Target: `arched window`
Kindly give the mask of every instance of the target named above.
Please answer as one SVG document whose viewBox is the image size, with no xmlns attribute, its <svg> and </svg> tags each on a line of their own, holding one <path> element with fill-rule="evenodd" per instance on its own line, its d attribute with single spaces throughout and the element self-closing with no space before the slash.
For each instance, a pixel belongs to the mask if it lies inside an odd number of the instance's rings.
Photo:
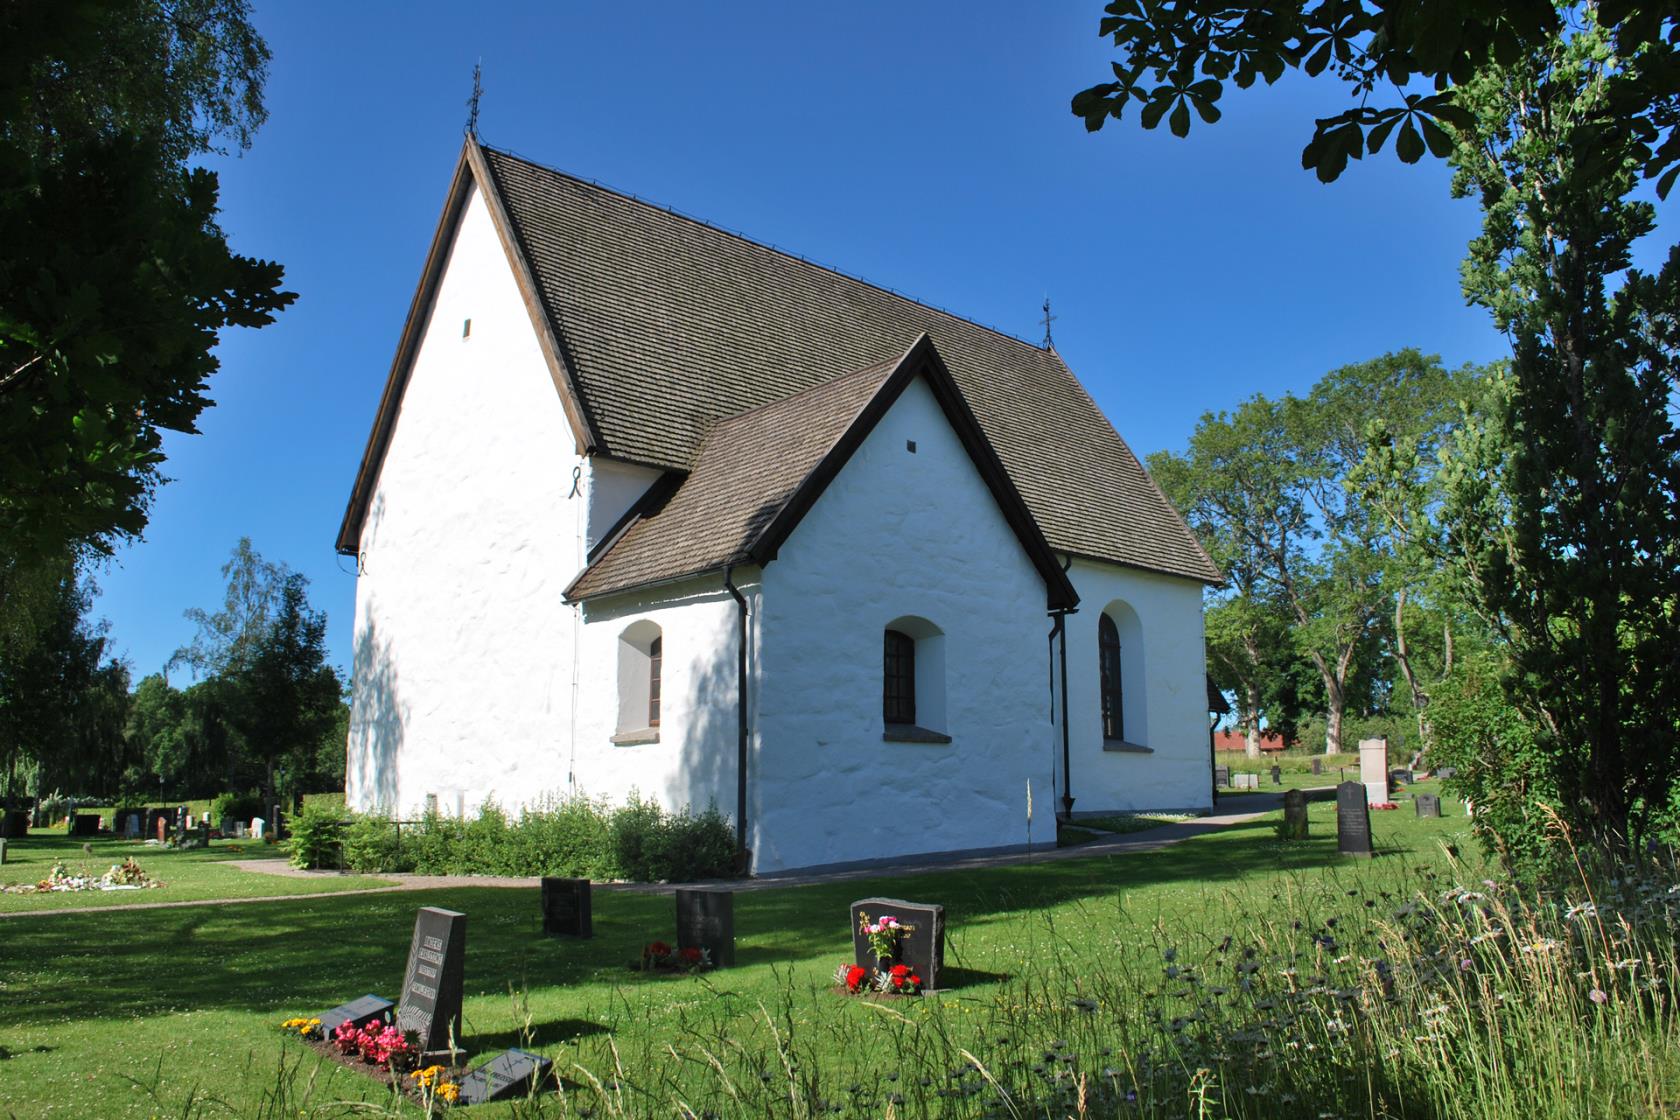
<svg viewBox="0 0 1680 1120">
<path fill-rule="evenodd" d="M 620 635 L 618 649 L 618 710 L 614 743 L 657 742 L 661 722 L 663 663 L 663 635 L 657 624 L 643 618 L 629 625 Z"/>
<path fill-rule="evenodd" d="M 1101 706 L 1103 737 L 1109 740 L 1124 740 L 1124 688 L 1119 631 L 1112 618 L 1105 612 L 1099 618 L 1099 669 L 1101 689 Z"/>
<path fill-rule="evenodd" d="M 916 724 L 915 657 L 915 640 L 900 630 L 887 629 L 884 633 L 883 710 L 885 724 Z"/>
</svg>

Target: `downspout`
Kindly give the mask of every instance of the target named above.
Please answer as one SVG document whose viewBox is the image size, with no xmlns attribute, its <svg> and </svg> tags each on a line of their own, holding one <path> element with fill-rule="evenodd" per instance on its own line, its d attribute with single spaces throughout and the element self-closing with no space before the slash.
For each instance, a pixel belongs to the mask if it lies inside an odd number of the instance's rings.
<svg viewBox="0 0 1680 1120">
<path fill-rule="evenodd" d="M 1065 619 L 1071 608 L 1063 607 L 1052 613 L 1056 616 L 1055 632 L 1060 634 L 1060 682 L 1062 717 L 1061 723 L 1062 739 L 1063 773 L 1062 818 L 1064 822 L 1071 821 L 1071 813 L 1074 799 L 1071 793 L 1070 734 L 1068 719 L 1067 648 Z M 1062 567 L 1065 574 L 1071 567 L 1072 555 L 1067 555 Z"/>
<path fill-rule="evenodd" d="M 737 806 L 737 861 L 740 872 L 744 874 L 750 869 L 750 854 L 747 847 L 748 785 L 747 775 L 749 734 L 748 717 L 748 687 L 747 668 L 748 612 L 746 600 L 732 581 L 733 563 L 723 568 L 723 583 L 738 606 L 737 708 L 738 713 Z"/>
</svg>

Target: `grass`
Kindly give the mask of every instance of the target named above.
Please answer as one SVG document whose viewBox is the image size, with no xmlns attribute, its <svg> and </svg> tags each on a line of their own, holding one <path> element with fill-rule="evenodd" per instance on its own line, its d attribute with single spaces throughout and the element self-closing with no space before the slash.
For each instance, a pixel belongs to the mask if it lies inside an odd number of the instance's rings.
<svg viewBox="0 0 1680 1120">
<path fill-rule="evenodd" d="M 1007 1063 L 1086 1022 L 1067 1001 L 1096 991 L 1118 964 L 1139 968 L 1167 943 L 1212 946 L 1249 908 L 1312 885 L 1327 898 L 1380 878 L 1395 897 L 1442 873 L 1440 843 L 1463 843 L 1465 819 L 1417 820 L 1403 813 L 1376 813 L 1372 825 L 1385 858 L 1355 866 L 1335 855 L 1330 805 L 1310 808 L 1314 839 L 1292 845 L 1275 840 L 1266 819 L 1155 852 L 744 892 L 736 895 L 737 968 L 693 977 L 633 973 L 626 967 L 646 941 L 674 932 L 669 896 L 598 891 L 592 941 L 544 939 L 534 890 L 465 888 L 162 910 L 5 919 L 0 1008 L 1 1108 L 16 1116 L 278 1115 L 339 1116 L 332 1102 L 382 1099 L 373 1084 L 280 1040 L 278 1022 L 370 992 L 396 995 L 416 907 L 437 904 L 468 913 L 465 1043 L 478 1056 L 519 1043 L 551 1055 L 578 1087 L 554 1115 L 681 1115 L 680 1101 L 699 1113 L 812 1115 L 801 1095 L 848 1102 L 837 1115 L 876 1115 L 894 1092 L 906 1098 L 899 1115 L 991 1114 L 947 1111 L 928 1062 L 964 1063 L 962 1048 Z M 830 974 L 850 952 L 844 917 L 850 899 L 880 893 L 943 902 L 949 915 L 948 994 L 887 1006 L 830 995 Z M 186 853 L 167 866 L 237 873 Z M 206 1092 L 228 1104 L 196 1111 L 184 1101 Z M 514 1106 L 488 1106 L 474 1116 L 525 1116 Z M 766 1086 L 781 1086 L 777 1109 L 757 1098 Z M 287 1085 L 280 1063 L 298 1062 Z"/>
<path fill-rule="evenodd" d="M 87 891 L 16 894 L 0 894 L 0 914 L 35 910 L 92 909 L 127 904 L 245 898 L 366 889 L 391 885 L 390 881 L 362 875 L 299 877 L 259 874 L 225 866 L 229 860 L 284 857 L 276 845 L 237 841 L 212 841 L 209 848 L 182 851 L 133 841 L 108 838 L 85 839 L 33 832 L 30 836 L 7 841 L 7 862 L 0 866 L 0 887 L 33 883 L 45 878 L 54 864 L 62 862 L 72 874 L 87 872 L 95 877 L 127 858 L 134 858 L 148 875 L 164 882 L 163 888 L 132 891 Z"/>
<path fill-rule="evenodd" d="M 1149 830 L 1165 825 L 1195 819 L 1196 814 L 1169 814 L 1130 813 L 1078 819 L 1078 827 L 1104 834 L 1126 834 Z"/>
</svg>

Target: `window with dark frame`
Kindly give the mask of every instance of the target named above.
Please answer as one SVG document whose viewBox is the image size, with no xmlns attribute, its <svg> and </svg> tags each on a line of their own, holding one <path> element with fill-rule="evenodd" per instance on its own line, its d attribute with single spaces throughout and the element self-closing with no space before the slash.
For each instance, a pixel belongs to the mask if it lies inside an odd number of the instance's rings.
<svg viewBox="0 0 1680 1120">
<path fill-rule="evenodd" d="M 1120 642 L 1117 627 L 1109 615 L 1105 614 L 1099 618 L 1099 639 L 1102 724 L 1104 739 L 1124 740 L 1122 668 Z"/>
<path fill-rule="evenodd" d="M 649 695 L 648 728 L 656 728 L 660 726 L 661 681 L 662 671 L 662 636 L 653 639 L 649 647 Z"/>
<path fill-rule="evenodd" d="M 885 724 L 915 724 L 915 641 L 909 635 L 888 628 L 884 634 L 883 707 Z"/>
</svg>

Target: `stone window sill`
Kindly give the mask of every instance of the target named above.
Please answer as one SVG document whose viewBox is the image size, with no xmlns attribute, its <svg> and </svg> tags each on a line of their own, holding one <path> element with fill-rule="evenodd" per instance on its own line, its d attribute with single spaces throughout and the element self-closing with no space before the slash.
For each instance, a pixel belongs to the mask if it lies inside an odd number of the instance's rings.
<svg viewBox="0 0 1680 1120">
<path fill-rule="evenodd" d="M 612 735 L 610 741 L 615 745 L 636 745 L 656 743 L 660 741 L 659 728 L 644 728 L 624 731 Z"/>
<path fill-rule="evenodd" d="M 1155 753 L 1153 748 L 1116 739 L 1105 739 L 1103 746 L 1104 751 L 1118 753 L 1151 754 Z"/>
<path fill-rule="evenodd" d="M 951 736 L 939 732 L 908 724 L 886 724 L 882 741 L 891 742 L 938 744 L 948 744 L 952 742 Z"/>
</svg>

